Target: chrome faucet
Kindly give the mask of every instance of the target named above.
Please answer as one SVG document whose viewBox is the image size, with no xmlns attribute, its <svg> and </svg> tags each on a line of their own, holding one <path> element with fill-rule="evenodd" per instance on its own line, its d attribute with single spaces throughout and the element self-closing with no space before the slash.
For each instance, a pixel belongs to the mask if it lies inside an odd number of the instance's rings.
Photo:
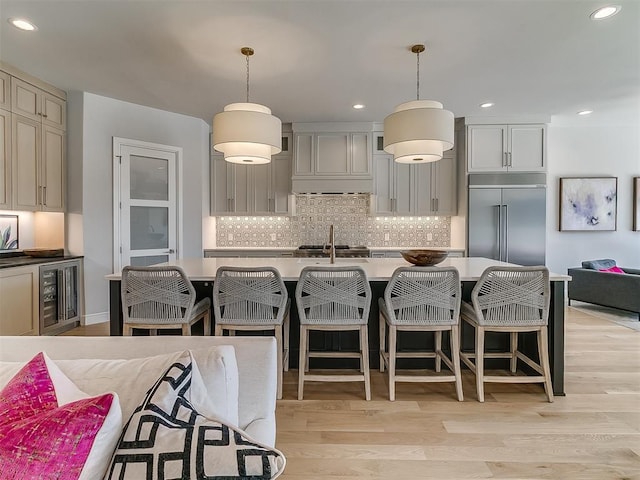
<svg viewBox="0 0 640 480">
<path fill-rule="evenodd" d="M 330 257 L 330 263 L 333 264 L 335 263 L 335 242 L 334 229 L 334 225 L 332 224 L 329 231 L 329 243 L 324 245 L 323 249 L 323 253 L 329 253 Z"/>
</svg>

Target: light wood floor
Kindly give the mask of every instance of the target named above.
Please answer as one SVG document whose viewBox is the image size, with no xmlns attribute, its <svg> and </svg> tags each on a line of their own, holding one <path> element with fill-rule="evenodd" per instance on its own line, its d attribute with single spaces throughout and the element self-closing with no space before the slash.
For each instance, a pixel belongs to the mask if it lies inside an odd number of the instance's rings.
<svg viewBox="0 0 640 480">
<path fill-rule="evenodd" d="M 362 384 L 305 383 L 305 401 L 296 401 L 297 371 L 293 369 L 284 376 L 284 398 L 277 403 L 277 446 L 288 458 L 283 480 L 424 479 L 576 479 L 581 480 L 640 479 L 640 333 L 568 307 L 566 319 L 566 397 L 556 397 L 553 404 L 547 402 L 541 385 L 494 384 L 486 386 L 485 404 L 477 403 L 473 378 L 467 370 L 463 372 L 465 402 L 456 401 L 453 384 L 397 384 L 396 402 L 388 402 L 386 376 L 372 371 L 372 401 L 366 403 Z M 105 325 L 74 329 L 70 334 L 93 335 L 109 334 Z"/>
</svg>

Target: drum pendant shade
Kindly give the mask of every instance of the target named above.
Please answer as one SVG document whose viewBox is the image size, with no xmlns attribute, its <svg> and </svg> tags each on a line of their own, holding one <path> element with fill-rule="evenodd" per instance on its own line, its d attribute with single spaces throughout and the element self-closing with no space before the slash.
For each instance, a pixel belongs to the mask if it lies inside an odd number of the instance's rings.
<svg viewBox="0 0 640 480">
<path fill-rule="evenodd" d="M 454 117 L 452 112 L 443 109 L 442 103 L 429 100 L 420 100 L 419 63 L 420 53 L 425 51 L 424 45 L 413 45 L 410 50 L 417 55 L 417 99 L 397 106 L 392 114 L 387 116 L 384 121 L 384 137 L 383 149 L 388 153 L 393 154 L 395 163 L 425 163 L 440 160 L 443 156 L 443 151 L 453 148 L 454 140 Z"/>
<path fill-rule="evenodd" d="M 273 115 L 268 107 L 258 104 L 249 102 L 249 58 L 255 53 L 251 47 L 242 47 L 241 52 L 246 58 L 246 103 L 233 103 L 224 107 L 224 111 L 215 115 L 213 119 L 213 149 L 223 153 L 225 160 L 232 163 L 247 164 L 261 164 L 270 163 L 271 156 L 281 152 L 281 120 Z"/>
<path fill-rule="evenodd" d="M 426 100 L 417 100 L 399 105 L 384 121 L 384 150 L 394 155 L 394 160 L 399 163 L 424 163 L 440 160 L 443 155 L 443 151 L 451 149 L 454 143 L 454 117 L 452 112 L 443 109 L 443 105 L 439 102 Z"/>
<path fill-rule="evenodd" d="M 281 152 L 281 120 L 271 114 L 271 110 L 263 105 L 252 103 L 234 103 L 226 106 L 222 112 L 215 115 L 213 121 L 213 143 L 214 149 L 223 153 L 225 160 L 233 163 L 252 164 L 262 164 L 271 162 L 271 156 Z"/>
</svg>

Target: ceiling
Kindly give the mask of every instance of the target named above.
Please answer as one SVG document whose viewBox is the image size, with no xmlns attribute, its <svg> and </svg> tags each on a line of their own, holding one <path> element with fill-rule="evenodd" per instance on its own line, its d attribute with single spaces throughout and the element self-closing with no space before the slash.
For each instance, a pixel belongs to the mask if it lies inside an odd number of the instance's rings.
<svg viewBox="0 0 640 480">
<path fill-rule="evenodd" d="M 244 1 L 146 0 L 0 0 L 0 60 L 67 91 L 79 90 L 201 118 L 207 122 L 228 103 L 246 101 L 246 61 L 239 48 L 250 45 L 256 51 L 250 62 L 250 101 L 268 105 L 283 122 L 324 121 L 382 121 L 398 103 L 416 99 L 416 55 L 408 51 L 412 44 L 424 43 L 428 49 L 420 57 L 420 98 L 440 101 L 457 116 L 574 115 L 578 110 L 619 111 L 640 119 L 640 0 L 615 0 L 623 8 L 616 16 L 595 22 L 588 15 L 608 0 L 501 0 L 487 1 L 265 0 Z M 20 31 L 6 23 L 10 17 L 26 17 L 39 27 L 35 32 Z M 488 101 L 496 103 L 491 109 L 481 109 L 478 104 Z M 365 109 L 353 110 L 354 103 L 364 103 Z"/>
</svg>

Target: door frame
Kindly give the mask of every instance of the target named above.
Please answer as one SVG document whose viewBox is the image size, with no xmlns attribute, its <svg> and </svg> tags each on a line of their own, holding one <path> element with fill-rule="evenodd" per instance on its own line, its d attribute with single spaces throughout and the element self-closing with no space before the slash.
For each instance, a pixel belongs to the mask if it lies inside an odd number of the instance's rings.
<svg viewBox="0 0 640 480">
<path fill-rule="evenodd" d="M 112 255 L 113 273 L 119 273 L 123 267 L 121 256 L 120 233 L 121 211 L 120 207 L 121 199 L 120 195 L 121 191 L 121 147 L 128 146 L 160 151 L 175 154 L 176 158 L 176 231 L 176 259 L 182 258 L 183 233 L 183 216 L 182 212 L 183 200 L 183 182 L 182 167 L 183 151 L 182 147 L 166 145 L 119 137 L 113 137 L 113 155 L 112 159 L 113 167 L 113 251 Z"/>
</svg>

